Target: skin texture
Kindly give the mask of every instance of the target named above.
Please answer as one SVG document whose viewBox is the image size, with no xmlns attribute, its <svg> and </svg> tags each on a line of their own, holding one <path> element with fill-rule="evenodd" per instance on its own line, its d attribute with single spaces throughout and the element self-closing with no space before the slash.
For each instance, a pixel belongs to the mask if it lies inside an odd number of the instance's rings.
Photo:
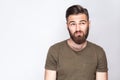
<svg viewBox="0 0 120 80">
<path fill-rule="evenodd" d="M 87 42 L 86 41 L 87 36 L 89 32 L 89 27 L 90 23 L 87 19 L 87 16 L 84 14 L 78 14 L 76 15 L 70 15 L 67 20 L 67 27 L 70 34 L 70 39 L 67 40 L 68 44 L 73 50 L 78 51 L 79 51 L 86 47 Z M 45 79 L 43 80 L 56 80 L 56 71 L 52 70 L 47 70 L 46 68 L 45 73 Z M 107 72 L 96 72 L 96 80 L 108 80 Z M 73 39 L 74 37 L 74 41 Z"/>
<path fill-rule="evenodd" d="M 44 80 L 56 80 L 56 71 L 52 70 L 47 70 L 46 68 L 45 73 L 45 75 Z"/>
<path fill-rule="evenodd" d="M 79 14 L 75 15 L 70 15 L 68 18 L 67 23 L 67 27 L 71 38 L 76 44 L 80 44 L 85 42 L 89 32 L 89 20 L 88 22 L 87 18 L 85 14 Z"/>
</svg>

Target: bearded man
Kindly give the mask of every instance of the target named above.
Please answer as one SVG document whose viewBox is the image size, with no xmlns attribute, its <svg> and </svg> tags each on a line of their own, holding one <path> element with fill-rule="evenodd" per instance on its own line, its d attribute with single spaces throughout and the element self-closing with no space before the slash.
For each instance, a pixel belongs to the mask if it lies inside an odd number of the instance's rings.
<svg viewBox="0 0 120 80">
<path fill-rule="evenodd" d="M 70 38 L 61 42 L 55 44 L 50 47 L 48 53 L 45 66 L 45 80 L 108 80 L 107 75 L 108 68 L 107 67 L 107 61 L 105 53 L 102 47 L 99 46 L 87 40 L 87 39 L 89 32 L 89 26 L 90 24 L 88 10 L 85 8 L 79 5 L 71 5 L 66 11 L 66 20 L 67 28 L 69 32 L 70 36 Z"/>
</svg>

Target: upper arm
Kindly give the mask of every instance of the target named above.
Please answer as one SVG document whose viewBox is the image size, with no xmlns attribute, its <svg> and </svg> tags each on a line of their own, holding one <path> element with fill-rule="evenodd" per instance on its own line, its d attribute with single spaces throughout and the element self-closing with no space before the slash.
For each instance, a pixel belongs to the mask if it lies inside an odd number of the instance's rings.
<svg viewBox="0 0 120 80">
<path fill-rule="evenodd" d="M 108 80 L 108 73 L 106 72 L 96 72 L 96 80 Z"/>
<path fill-rule="evenodd" d="M 45 71 L 44 80 L 56 80 L 56 76 L 57 64 L 58 60 L 57 62 L 58 56 L 57 58 L 57 53 L 53 47 L 50 47 L 50 48 L 47 55 L 45 66 Z"/>
<path fill-rule="evenodd" d="M 44 80 L 56 80 L 56 71 L 55 70 L 51 70 L 45 69 L 45 75 Z"/>
<path fill-rule="evenodd" d="M 108 80 L 108 71 L 107 60 L 106 55 L 103 49 L 99 51 L 98 58 L 97 68 L 96 75 L 96 80 Z"/>
<path fill-rule="evenodd" d="M 57 68 L 58 58 L 57 53 L 59 52 L 56 52 L 55 48 L 51 47 L 50 48 L 48 52 L 45 65 L 45 69 L 52 70 L 56 70 Z"/>
<path fill-rule="evenodd" d="M 106 55 L 103 49 L 99 49 L 101 50 L 98 50 L 98 54 L 97 59 L 98 57 L 97 64 L 97 72 L 107 72 L 108 71 L 107 60 Z"/>
</svg>

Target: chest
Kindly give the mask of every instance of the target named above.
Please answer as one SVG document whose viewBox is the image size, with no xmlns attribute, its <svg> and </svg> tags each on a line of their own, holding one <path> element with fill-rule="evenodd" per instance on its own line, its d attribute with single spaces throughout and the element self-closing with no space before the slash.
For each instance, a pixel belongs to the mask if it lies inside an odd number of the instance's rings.
<svg viewBox="0 0 120 80">
<path fill-rule="evenodd" d="M 58 71 L 59 75 L 70 76 L 71 74 L 71 76 L 73 75 L 77 77 L 78 75 L 78 77 L 83 76 L 88 76 L 86 77 L 93 76 L 95 74 L 97 65 L 97 57 L 95 53 L 93 52 L 95 51 L 88 51 L 77 53 L 76 53 L 72 51 L 68 52 L 69 51 L 62 51 L 59 56 L 58 65 Z"/>
</svg>

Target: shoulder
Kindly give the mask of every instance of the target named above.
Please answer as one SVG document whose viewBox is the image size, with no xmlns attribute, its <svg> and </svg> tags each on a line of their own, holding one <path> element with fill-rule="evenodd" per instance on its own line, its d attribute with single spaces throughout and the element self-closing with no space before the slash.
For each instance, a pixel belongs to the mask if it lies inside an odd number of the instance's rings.
<svg viewBox="0 0 120 80">
<path fill-rule="evenodd" d="M 95 52 L 98 57 L 105 57 L 106 55 L 104 49 L 100 46 L 94 43 L 90 42 L 88 42 L 88 46 L 92 48 L 89 49 L 91 49 Z"/>
<path fill-rule="evenodd" d="M 57 56 L 62 49 L 63 49 L 66 44 L 66 40 L 60 42 L 58 42 L 49 47 L 48 54 L 55 55 Z"/>
<path fill-rule="evenodd" d="M 103 48 L 99 45 L 95 43 L 88 41 L 88 46 L 95 49 L 99 50 L 103 50 Z"/>
<path fill-rule="evenodd" d="M 100 46 L 99 45 L 88 41 L 88 45 L 90 49 L 94 51 L 97 55 L 104 55 L 105 53 L 104 49 Z"/>
<path fill-rule="evenodd" d="M 50 49 L 59 49 L 63 47 L 66 43 L 66 40 L 62 41 L 56 43 L 51 46 L 50 45 Z"/>
</svg>

